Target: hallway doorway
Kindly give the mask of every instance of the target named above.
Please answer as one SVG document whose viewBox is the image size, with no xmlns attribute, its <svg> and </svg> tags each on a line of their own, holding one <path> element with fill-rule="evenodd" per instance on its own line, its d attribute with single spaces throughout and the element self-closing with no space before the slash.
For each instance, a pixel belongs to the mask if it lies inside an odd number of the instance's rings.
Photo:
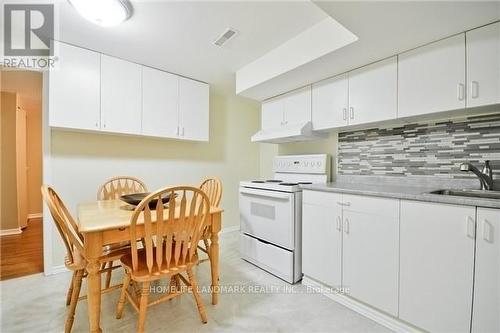
<svg viewBox="0 0 500 333">
<path fill-rule="evenodd" d="M 16 70 L 1 68 L 0 150 L 1 154 L 0 179 L 1 194 L 0 199 L 0 280 L 36 273 L 43 272 L 43 237 L 42 200 L 40 192 L 40 187 L 42 183 L 42 72 Z"/>
</svg>

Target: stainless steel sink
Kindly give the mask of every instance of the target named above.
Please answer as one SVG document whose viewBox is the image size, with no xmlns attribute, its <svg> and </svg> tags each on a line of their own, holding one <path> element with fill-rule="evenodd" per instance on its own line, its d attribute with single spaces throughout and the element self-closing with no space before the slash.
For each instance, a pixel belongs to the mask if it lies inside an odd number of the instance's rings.
<svg viewBox="0 0 500 333">
<path fill-rule="evenodd" d="M 444 195 L 451 196 L 470 197 L 474 198 L 495 199 L 499 199 L 500 201 L 500 191 L 484 190 L 459 190 L 445 189 L 441 189 L 443 190 L 438 190 L 430 192 L 432 194 Z"/>
</svg>

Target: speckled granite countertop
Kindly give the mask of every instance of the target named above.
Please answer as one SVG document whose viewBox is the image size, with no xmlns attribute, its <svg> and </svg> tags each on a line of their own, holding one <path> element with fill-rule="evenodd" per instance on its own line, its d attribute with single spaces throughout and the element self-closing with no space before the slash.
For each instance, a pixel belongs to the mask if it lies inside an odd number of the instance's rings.
<svg viewBox="0 0 500 333">
<path fill-rule="evenodd" d="M 476 206 L 494 208 L 500 208 L 500 200 L 495 199 L 473 198 L 447 195 L 431 194 L 428 192 L 447 188 L 440 186 L 405 186 L 390 184 L 369 184 L 346 182 L 332 182 L 334 183 L 323 184 L 303 185 L 302 188 L 308 190 L 343 193 L 357 195 L 361 195 L 413 200 L 461 205 Z"/>
</svg>

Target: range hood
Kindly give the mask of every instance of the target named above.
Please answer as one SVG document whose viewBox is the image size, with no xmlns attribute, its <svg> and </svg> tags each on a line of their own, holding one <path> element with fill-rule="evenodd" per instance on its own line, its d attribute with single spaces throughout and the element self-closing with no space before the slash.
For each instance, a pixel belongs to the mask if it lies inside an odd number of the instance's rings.
<svg viewBox="0 0 500 333">
<path fill-rule="evenodd" d="M 320 138 L 324 138 L 328 135 L 324 133 L 319 133 L 313 132 L 312 127 L 312 121 L 307 121 L 309 122 L 287 125 L 275 128 L 262 129 L 251 137 L 251 142 L 275 143 L 275 144 L 299 141 L 311 140 Z"/>
</svg>

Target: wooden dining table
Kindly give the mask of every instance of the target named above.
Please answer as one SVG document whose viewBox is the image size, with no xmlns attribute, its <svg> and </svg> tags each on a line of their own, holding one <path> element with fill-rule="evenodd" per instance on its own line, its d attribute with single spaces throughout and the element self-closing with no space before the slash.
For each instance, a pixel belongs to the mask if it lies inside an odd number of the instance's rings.
<svg viewBox="0 0 500 333">
<path fill-rule="evenodd" d="M 115 244 L 126 241 L 130 241 L 130 219 L 134 209 L 130 206 L 119 200 L 104 200 L 78 204 L 78 224 L 79 232 L 84 236 L 84 249 L 87 260 L 88 286 L 87 285 L 89 327 L 91 332 L 102 332 L 100 327 L 101 295 L 101 280 L 99 259 L 103 254 L 103 246 Z M 218 301 L 219 279 L 219 234 L 221 227 L 222 209 L 218 207 L 211 207 L 207 223 L 211 242 L 210 250 L 212 304 L 216 305 Z M 139 227 L 137 237 L 141 238 L 141 232 Z"/>
</svg>

